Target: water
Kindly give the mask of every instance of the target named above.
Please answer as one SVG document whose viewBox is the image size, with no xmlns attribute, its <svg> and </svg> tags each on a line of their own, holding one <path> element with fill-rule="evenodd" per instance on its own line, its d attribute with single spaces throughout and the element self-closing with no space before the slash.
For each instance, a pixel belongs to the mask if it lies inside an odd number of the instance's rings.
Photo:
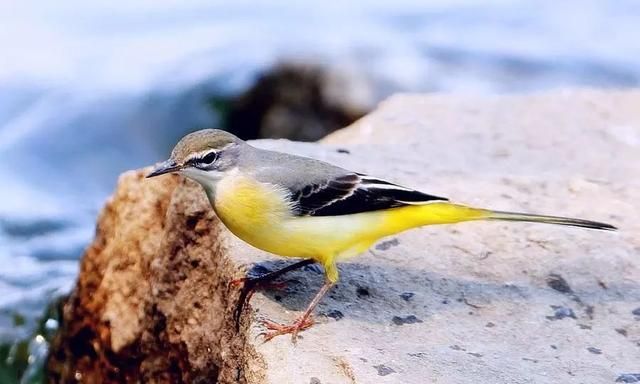
<svg viewBox="0 0 640 384">
<path fill-rule="evenodd" d="M 69 290 L 77 271 L 77 260 L 92 237 L 96 215 L 122 171 L 155 162 L 166 156 L 171 145 L 186 131 L 218 124 L 218 115 L 206 103 L 207 97 L 233 95 L 249 86 L 257 73 L 283 58 L 304 58 L 316 60 L 363 74 L 376 85 L 370 97 L 376 101 L 396 90 L 487 93 L 524 92 L 569 86 L 632 87 L 640 83 L 640 48 L 636 42 L 640 31 L 640 2 L 633 0 L 598 1 L 592 0 L 542 1 L 492 0 L 419 1 L 414 0 L 293 3 L 282 0 L 259 5 L 252 1 L 232 2 L 203 0 L 84 2 L 73 0 L 65 2 L 14 1 L 0 3 L 0 284 L 0 340 L 16 340 L 31 335 L 47 301 Z M 23 325 L 14 326 L 15 312 L 26 319 Z"/>
</svg>

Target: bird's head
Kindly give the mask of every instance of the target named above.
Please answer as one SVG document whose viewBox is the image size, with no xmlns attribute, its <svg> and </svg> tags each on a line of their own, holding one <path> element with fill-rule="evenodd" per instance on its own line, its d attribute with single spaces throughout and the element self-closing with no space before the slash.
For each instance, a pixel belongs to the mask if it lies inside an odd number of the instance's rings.
<svg viewBox="0 0 640 384">
<path fill-rule="evenodd" d="M 188 134 L 179 141 L 174 148 L 169 159 L 156 165 L 154 169 L 146 177 L 153 177 L 169 173 L 178 173 L 193 179 L 206 186 L 213 185 L 229 171 L 236 167 L 240 150 L 247 145 L 240 139 L 228 132 L 216 129 L 205 129 Z"/>
</svg>

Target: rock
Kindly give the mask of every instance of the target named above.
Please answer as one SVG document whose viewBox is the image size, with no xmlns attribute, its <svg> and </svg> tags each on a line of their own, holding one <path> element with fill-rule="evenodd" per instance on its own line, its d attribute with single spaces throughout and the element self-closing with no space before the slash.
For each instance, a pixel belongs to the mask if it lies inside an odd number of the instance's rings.
<svg viewBox="0 0 640 384">
<path fill-rule="evenodd" d="M 126 173 L 100 216 L 94 242 L 83 256 L 79 281 L 64 308 L 62 331 L 52 346 L 48 366 L 52 382 L 119 382 L 123 381 L 253 383 L 423 383 L 427 376 L 431 381 L 465 383 L 630 382 L 637 367 L 640 329 L 633 313 L 640 299 L 640 221 L 640 181 L 637 177 L 640 151 L 640 92 L 569 91 L 525 96 L 478 97 L 402 95 L 389 99 L 375 112 L 324 140 L 324 145 L 261 140 L 257 145 L 312 156 L 469 204 L 499 209 L 568 215 L 612 222 L 621 228 L 619 234 L 531 224 L 488 222 L 421 228 L 397 236 L 400 245 L 371 250 L 340 265 L 341 281 L 319 306 L 316 314 L 342 313 L 339 322 L 318 314 L 316 324 L 293 346 L 288 336 L 261 343 L 259 318 L 288 322 L 301 312 L 320 285 L 322 277 L 312 267 L 285 275 L 286 291 L 255 293 L 236 333 L 232 317 L 239 291 L 228 284 L 258 264 L 272 271 L 274 258 L 235 239 L 218 221 L 198 186 L 174 176 L 143 180 L 144 171 Z M 557 322 L 546 318 L 551 309 L 571 308 L 568 318 Z M 422 321 L 396 327 L 390 319 L 408 314 Z M 398 298 L 405 292 L 415 293 L 409 302 Z"/>
<path fill-rule="evenodd" d="M 268 138 L 285 138 L 304 141 L 315 141 L 338 129 L 350 124 L 371 110 L 376 99 L 372 83 L 360 73 L 345 67 L 330 66 L 319 63 L 291 61 L 280 63 L 261 75 L 250 89 L 230 102 L 225 124 L 228 130 L 245 139 Z"/>
</svg>

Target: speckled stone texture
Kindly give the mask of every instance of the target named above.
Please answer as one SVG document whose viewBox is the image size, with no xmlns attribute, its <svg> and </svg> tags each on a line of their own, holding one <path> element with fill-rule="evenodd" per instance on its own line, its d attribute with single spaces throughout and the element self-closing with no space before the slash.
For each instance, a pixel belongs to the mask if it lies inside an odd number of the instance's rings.
<svg viewBox="0 0 640 384">
<path fill-rule="evenodd" d="M 113 198 L 100 217 L 96 240 L 84 256 L 78 286 L 66 304 L 63 331 L 53 348 L 49 366 L 58 381 L 70 381 L 75 376 L 124 380 L 271 383 L 602 383 L 627 382 L 640 374 L 640 160 L 640 92 L 582 91 L 499 97 L 424 95 L 398 95 L 358 122 L 325 138 L 322 144 L 303 144 L 284 141 L 259 141 L 257 145 L 311 156 L 468 204 L 490 208 L 572 216 L 609 222 L 622 228 L 618 233 L 519 223 L 481 222 L 421 228 L 381 241 L 367 253 L 340 264 L 341 282 L 319 306 L 316 327 L 304 332 L 295 347 L 287 336 L 262 344 L 259 317 L 291 322 L 302 310 L 322 283 L 321 270 L 312 266 L 285 276 L 286 288 L 255 294 L 240 329 L 236 334 L 231 316 L 238 291 L 228 287 L 229 280 L 239 277 L 256 262 L 262 272 L 287 263 L 245 245 L 226 230 L 211 211 L 199 187 L 175 177 L 146 180 L 138 173 L 125 174 Z"/>
</svg>

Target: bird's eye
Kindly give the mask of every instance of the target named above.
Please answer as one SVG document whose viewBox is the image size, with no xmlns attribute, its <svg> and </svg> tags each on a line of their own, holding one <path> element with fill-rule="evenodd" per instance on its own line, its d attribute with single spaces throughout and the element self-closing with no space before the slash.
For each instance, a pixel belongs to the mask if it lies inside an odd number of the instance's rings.
<svg viewBox="0 0 640 384">
<path fill-rule="evenodd" d="M 211 164 L 217 159 L 218 155 L 217 153 L 212 151 L 212 152 L 207 153 L 204 157 L 201 158 L 199 162 L 202 164 Z"/>
</svg>

